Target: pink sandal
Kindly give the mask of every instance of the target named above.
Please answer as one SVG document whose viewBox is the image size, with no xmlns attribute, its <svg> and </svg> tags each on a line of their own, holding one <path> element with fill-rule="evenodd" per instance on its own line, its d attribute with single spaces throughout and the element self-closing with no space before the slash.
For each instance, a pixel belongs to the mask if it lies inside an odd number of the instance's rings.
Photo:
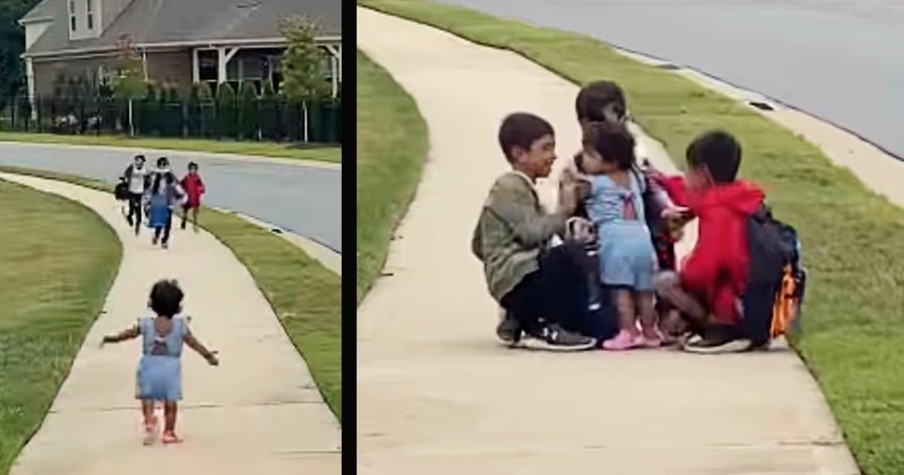
<svg viewBox="0 0 904 475">
<path fill-rule="evenodd" d="M 161 439 L 162 443 L 167 444 L 175 444 L 182 443 L 183 439 L 179 438 L 173 431 L 165 431 Z"/>
<path fill-rule="evenodd" d="M 145 434 L 143 441 L 143 445 L 152 445 L 155 441 L 157 436 L 158 428 L 158 420 L 157 416 L 153 416 L 150 421 L 146 421 L 144 424 L 144 428 Z"/>
</svg>

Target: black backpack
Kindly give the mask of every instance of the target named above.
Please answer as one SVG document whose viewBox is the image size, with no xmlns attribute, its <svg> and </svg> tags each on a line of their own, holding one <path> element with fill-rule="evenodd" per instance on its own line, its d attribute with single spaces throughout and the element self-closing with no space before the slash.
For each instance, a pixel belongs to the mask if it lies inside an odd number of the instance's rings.
<svg viewBox="0 0 904 475">
<path fill-rule="evenodd" d="M 786 270 L 790 267 L 796 271 L 800 266 L 799 245 L 796 231 L 793 227 L 774 218 L 766 205 L 762 204 L 756 212 L 748 218 L 747 233 L 749 257 L 749 270 L 747 286 L 742 301 L 744 313 L 743 326 L 746 334 L 751 340 L 754 346 L 763 346 L 771 340 L 771 329 L 774 307 Z"/>
</svg>

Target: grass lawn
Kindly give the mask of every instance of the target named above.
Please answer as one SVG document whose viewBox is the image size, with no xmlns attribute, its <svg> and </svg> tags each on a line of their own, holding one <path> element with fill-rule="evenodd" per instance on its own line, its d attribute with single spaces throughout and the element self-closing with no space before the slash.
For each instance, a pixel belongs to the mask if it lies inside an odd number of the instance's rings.
<svg viewBox="0 0 904 475">
<path fill-rule="evenodd" d="M 384 265 L 388 248 L 393 232 L 413 198 L 427 152 L 428 143 L 426 126 L 413 100 L 388 74 L 359 51 L 357 55 L 357 139 L 356 160 L 357 188 L 357 262 L 356 267 L 357 301 L 359 302 L 370 288 Z"/>
<path fill-rule="evenodd" d="M 796 346 L 818 380 L 863 471 L 868 475 L 899 474 L 904 466 L 904 351 L 904 215 L 903 211 L 865 188 L 851 173 L 833 166 L 816 148 L 745 107 L 674 74 L 627 59 L 593 38 L 552 29 L 533 27 L 520 22 L 503 20 L 462 8 L 412 0 L 362 0 L 360 4 L 445 29 L 477 43 L 513 50 L 579 84 L 603 78 L 613 79 L 625 88 L 633 115 L 650 134 L 664 142 L 673 157 L 683 158 L 686 146 L 695 134 L 711 128 L 725 128 L 738 136 L 746 150 L 741 173 L 764 186 L 778 217 L 797 226 L 803 241 L 804 259 L 812 275 L 803 319 L 804 337 Z M 780 391 L 778 387 L 763 390 Z"/>
<path fill-rule="evenodd" d="M 202 139 L 155 138 L 136 138 L 112 135 L 65 135 L 44 133 L 0 132 L 0 142 L 4 141 L 34 143 L 65 144 L 138 148 L 191 151 L 213 153 L 224 153 L 327 162 L 332 163 L 341 163 L 341 146 L 329 146 L 305 148 L 286 143 L 225 141 Z"/>
<path fill-rule="evenodd" d="M 112 229 L 92 211 L 73 201 L 0 180 L 0 301 L 3 305 L 0 309 L 0 474 L 6 474 L 23 445 L 39 427 L 70 367 L 90 327 L 102 309 L 106 296 L 118 270 L 122 254 L 121 244 Z"/>
<path fill-rule="evenodd" d="M 274 309 L 294 345 L 305 359 L 313 377 L 327 403 L 341 423 L 341 278 L 284 239 L 231 214 L 206 209 L 202 212 L 201 225 L 229 247 L 252 274 L 262 292 Z M 70 175 L 10 167 L 0 167 L 0 171 L 29 175 L 64 181 L 104 191 L 111 191 L 111 186 L 102 182 Z"/>
</svg>

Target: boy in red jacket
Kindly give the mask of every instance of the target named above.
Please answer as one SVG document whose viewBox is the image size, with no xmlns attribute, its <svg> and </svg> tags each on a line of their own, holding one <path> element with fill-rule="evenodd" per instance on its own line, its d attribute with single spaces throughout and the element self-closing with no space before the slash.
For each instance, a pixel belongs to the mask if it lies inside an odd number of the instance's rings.
<svg viewBox="0 0 904 475">
<path fill-rule="evenodd" d="M 192 213 L 192 222 L 194 231 L 198 231 L 198 212 L 200 207 L 201 197 L 205 193 L 205 188 L 202 180 L 198 172 L 198 164 L 191 161 L 188 165 L 188 174 L 184 176 L 180 183 L 186 195 L 186 200 L 183 206 L 183 214 L 181 224 L 181 229 L 186 229 L 187 219 L 190 210 Z"/>
<path fill-rule="evenodd" d="M 704 336 L 687 341 L 684 350 L 700 353 L 712 353 L 748 350 L 752 343 L 739 330 L 743 312 L 741 297 L 744 293 L 749 271 L 749 258 L 747 238 L 748 219 L 761 207 L 765 197 L 764 192 L 751 183 L 736 179 L 741 159 L 741 147 L 734 137 L 724 131 L 710 131 L 696 138 L 687 149 L 688 171 L 682 187 L 679 181 L 670 179 L 663 183 L 677 203 L 687 207 L 699 221 L 698 240 L 678 272 L 664 272 L 657 277 L 657 292 L 659 297 L 678 308 L 682 313 L 705 328 Z"/>
</svg>

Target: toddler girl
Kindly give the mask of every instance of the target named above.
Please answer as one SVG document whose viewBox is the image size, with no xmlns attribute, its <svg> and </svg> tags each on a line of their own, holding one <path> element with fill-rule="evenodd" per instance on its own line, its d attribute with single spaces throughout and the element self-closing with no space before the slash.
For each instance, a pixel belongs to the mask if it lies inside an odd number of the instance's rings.
<svg viewBox="0 0 904 475">
<path fill-rule="evenodd" d="M 148 304 L 157 317 L 141 317 L 135 325 L 117 334 L 103 337 L 101 347 L 107 343 L 115 343 L 142 337 L 142 353 L 137 372 L 136 396 L 141 402 L 145 431 L 145 444 L 149 445 L 156 439 L 158 422 L 154 412 L 155 402 L 163 402 L 165 423 L 162 442 L 166 444 L 182 442 L 175 432 L 177 404 L 182 397 L 181 366 L 181 356 L 184 343 L 204 357 L 208 363 L 215 366 L 219 364 L 217 357 L 194 337 L 188 328 L 186 319 L 176 316 L 182 309 L 183 292 L 175 280 L 160 280 L 152 288 Z"/>
<path fill-rule="evenodd" d="M 633 137 L 623 124 L 609 122 L 593 122 L 584 125 L 583 152 L 580 158 L 580 169 L 589 175 L 590 184 L 585 197 L 585 205 L 589 218 L 597 225 L 600 245 L 600 274 L 602 283 L 612 290 L 612 299 L 619 313 L 619 333 L 603 343 L 603 349 L 624 350 L 640 346 L 657 347 L 661 345 L 661 337 L 656 326 L 656 313 L 654 307 L 653 280 L 657 260 L 644 214 L 643 194 L 646 182 L 636 165 L 634 152 L 635 144 Z M 639 313 L 640 329 L 636 326 Z"/>
</svg>

